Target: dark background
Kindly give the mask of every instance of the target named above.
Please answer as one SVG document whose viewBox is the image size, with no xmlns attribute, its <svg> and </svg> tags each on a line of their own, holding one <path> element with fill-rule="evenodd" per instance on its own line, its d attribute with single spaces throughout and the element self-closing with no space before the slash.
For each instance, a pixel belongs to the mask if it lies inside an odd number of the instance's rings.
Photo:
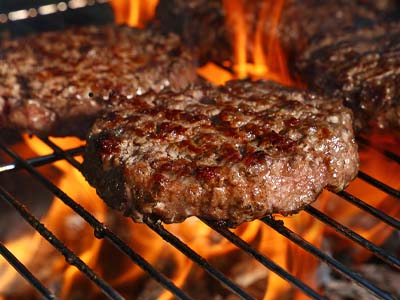
<svg viewBox="0 0 400 300">
<path fill-rule="evenodd" d="M 74 9 L 68 9 L 63 12 L 59 12 L 48 15 L 39 15 L 33 18 L 29 18 L 25 20 L 9 21 L 4 24 L 0 24 L 0 31 L 3 35 L 6 32 L 13 37 L 18 36 L 25 35 L 30 33 L 51 30 L 61 30 L 67 26 L 74 25 L 101 24 L 114 22 L 113 12 L 111 6 L 107 3 L 96 3 L 96 4 L 82 8 Z M 0 14 L 22 9 L 37 8 L 42 5 L 51 4 L 62 2 L 68 3 L 68 0 L 0 0 Z"/>
</svg>

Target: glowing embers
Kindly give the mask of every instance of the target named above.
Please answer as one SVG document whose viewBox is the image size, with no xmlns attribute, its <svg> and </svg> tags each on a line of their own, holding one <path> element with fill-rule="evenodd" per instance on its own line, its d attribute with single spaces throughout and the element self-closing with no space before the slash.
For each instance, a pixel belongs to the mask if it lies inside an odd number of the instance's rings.
<svg viewBox="0 0 400 300">
<path fill-rule="evenodd" d="M 148 21 L 152 19 L 155 13 L 155 9 L 158 2 L 158 0 L 111 0 L 110 3 L 112 6 L 114 11 L 115 19 L 117 23 L 127 24 L 131 26 L 139 27 L 143 27 Z"/>
</svg>

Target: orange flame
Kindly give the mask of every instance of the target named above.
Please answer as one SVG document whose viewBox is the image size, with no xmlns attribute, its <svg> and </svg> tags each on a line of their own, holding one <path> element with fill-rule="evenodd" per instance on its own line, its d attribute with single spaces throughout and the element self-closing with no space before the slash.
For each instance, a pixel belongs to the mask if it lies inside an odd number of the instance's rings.
<svg viewBox="0 0 400 300">
<path fill-rule="evenodd" d="M 168 261 L 169 276 L 176 285 L 184 289 L 198 279 L 199 268 L 184 255 L 164 241 L 144 224 L 136 224 L 107 208 L 77 170 L 73 168 L 65 161 L 59 161 L 40 171 L 48 178 L 115 232 L 150 263 L 163 269 Z M 116 249 L 107 242 L 95 238 L 91 227 L 58 199 L 54 199 L 53 203 L 41 221 L 85 262 L 114 287 L 121 291 L 130 300 L 132 282 L 145 280 L 145 273 L 124 256 L 115 257 Z M 265 282 L 263 294 L 256 297 L 268 300 L 279 299 L 284 295 L 290 295 L 291 299 L 305 299 L 304 295 L 278 276 L 248 258 L 240 265 L 240 251 L 231 243 L 223 238 L 196 218 L 190 218 L 182 224 L 164 225 L 167 229 L 195 251 L 219 268 L 230 270 L 233 265 L 226 265 L 225 257 L 236 257 L 237 263 L 246 271 L 234 273 L 233 279 L 245 288 L 261 280 Z M 69 299 L 83 290 L 97 298 L 99 292 L 76 268 L 67 264 L 62 256 L 36 233 L 27 231 L 27 233 L 5 244 L 10 250 L 48 285 L 61 285 L 60 299 Z M 234 232 L 269 258 L 312 287 L 317 289 L 315 277 L 319 261 L 260 221 L 255 221 L 238 226 Z M 390 235 L 391 231 L 389 227 L 329 192 L 324 192 L 313 206 L 354 230 L 369 240 L 379 245 Z M 333 235 L 342 242 L 330 245 L 332 251 L 350 249 L 355 262 L 367 259 L 371 254 L 367 251 L 357 247 L 306 213 L 302 212 L 292 217 L 276 217 L 284 221 L 285 225 L 320 249 L 323 240 L 327 241 Z M 361 149 L 361 169 L 391 186 L 400 187 L 399 179 L 394 174 L 400 173 L 400 166 L 372 149 Z M 359 198 L 368 200 L 371 205 L 395 217 L 400 217 L 400 211 L 396 200 L 360 180 L 355 180 L 347 190 Z M 17 291 L 23 295 L 30 292 L 29 286 L 17 276 L 15 271 L 5 261 L 0 259 L 0 295 L 8 295 L 9 291 Z M 24 142 L 30 154 L 43 155 L 50 153 L 50 149 L 38 139 L 25 137 Z M 78 139 L 51 139 L 64 150 L 82 144 Z M 160 292 L 159 299 L 168 300 L 174 298 L 168 291 Z M 22 151 L 22 146 L 18 145 L 15 149 Z M 110 267 L 110 258 L 113 264 L 117 269 Z M 389 168 L 394 173 L 386 172 Z M 38 261 L 38 257 L 46 258 Z"/>
<path fill-rule="evenodd" d="M 222 84 L 231 79 L 251 77 L 255 79 L 267 79 L 276 81 L 286 85 L 295 85 L 296 83 L 292 80 L 287 66 L 285 54 L 281 47 L 277 32 L 280 18 L 284 4 L 284 0 L 275 1 L 265 0 L 251 2 L 240 0 L 224 0 L 223 4 L 226 15 L 226 21 L 227 27 L 231 30 L 233 49 L 233 67 L 234 75 L 213 64 L 209 63 L 199 69 L 200 75 L 216 84 Z M 123 0 L 112 0 L 111 4 L 114 10 L 117 23 L 123 23 L 133 26 L 143 27 L 146 23 L 154 17 L 156 7 L 159 0 L 133 0 L 129 1 Z M 261 5 L 260 14 L 255 14 L 259 4 Z"/>
<path fill-rule="evenodd" d="M 139 27 L 144 27 L 154 16 L 156 7 L 159 0 L 130 0 L 132 1 L 125 0 L 112 0 L 110 3 L 113 8 L 116 22 L 119 23 L 126 24 L 130 26 Z"/>
<path fill-rule="evenodd" d="M 227 27 L 231 29 L 233 42 L 234 54 L 234 69 L 238 78 L 242 78 L 251 77 L 255 79 L 270 79 L 288 85 L 294 85 L 294 81 L 291 79 L 286 62 L 285 55 L 281 47 L 277 32 L 280 18 L 285 0 L 273 1 L 268 0 L 251 2 L 240 0 L 223 0 Z M 259 13 L 256 11 L 261 4 Z"/>
</svg>

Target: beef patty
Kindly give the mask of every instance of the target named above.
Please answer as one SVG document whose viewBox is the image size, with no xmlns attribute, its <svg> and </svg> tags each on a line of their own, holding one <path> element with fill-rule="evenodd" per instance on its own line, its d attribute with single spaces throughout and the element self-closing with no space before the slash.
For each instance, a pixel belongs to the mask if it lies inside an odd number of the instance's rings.
<svg viewBox="0 0 400 300">
<path fill-rule="evenodd" d="M 226 221 L 231 227 L 272 213 L 293 214 L 315 200 L 325 186 L 334 191 L 343 190 L 356 175 L 358 167 L 357 145 L 354 140 L 352 125 L 352 113 L 338 101 L 325 99 L 312 93 L 282 86 L 271 82 L 233 81 L 222 87 L 200 86 L 192 87 L 181 93 L 166 91 L 159 94 L 148 93 L 129 102 L 123 102 L 97 119 L 88 136 L 83 171 L 87 179 L 109 206 L 122 211 L 140 223 L 144 217 L 154 217 L 168 223 L 179 222 L 190 216 L 199 216 L 207 219 Z"/>
<path fill-rule="evenodd" d="M 310 87 L 319 91 L 344 100 L 345 105 L 353 109 L 355 116 L 355 124 L 358 129 L 368 128 L 375 124 L 381 128 L 395 128 L 400 129 L 400 22 L 375 24 L 370 26 L 348 28 L 344 30 L 328 33 L 322 36 L 315 38 L 297 62 L 297 71 Z"/>
<path fill-rule="evenodd" d="M 59 136 L 72 135 L 84 137 L 97 114 L 110 104 L 110 94 L 115 93 L 124 95 L 128 98 L 141 94 L 149 90 L 159 91 L 167 87 L 177 92 L 195 80 L 195 67 L 189 54 L 182 47 L 178 36 L 172 34 L 163 36 L 151 30 L 142 30 L 112 25 L 97 27 L 93 26 L 67 29 L 61 32 L 52 32 L 42 33 L 14 40 L 3 40 L 0 47 L 0 127 L 12 127 L 26 130 L 30 133 Z"/>
</svg>

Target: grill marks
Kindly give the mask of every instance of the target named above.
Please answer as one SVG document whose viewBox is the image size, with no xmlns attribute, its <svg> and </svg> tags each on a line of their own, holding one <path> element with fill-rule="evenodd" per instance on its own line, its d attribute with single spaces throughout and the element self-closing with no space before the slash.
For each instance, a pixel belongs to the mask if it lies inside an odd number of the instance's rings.
<svg viewBox="0 0 400 300">
<path fill-rule="evenodd" d="M 98 27 L 92 26 L 68 29 L 61 32 L 52 32 L 42 33 L 15 40 L 3 40 L 0 47 L 0 127 L 11 127 L 37 134 L 61 136 L 74 135 L 83 138 L 97 115 L 109 107 L 115 105 L 110 99 L 116 102 L 120 100 L 116 95 L 122 95 L 125 101 L 150 90 L 159 91 L 165 88 L 175 91 L 179 91 L 196 80 L 196 70 L 190 54 L 182 48 L 179 38 L 174 35 L 164 36 L 150 29 L 142 30 L 120 26 L 107 25 Z"/>
<path fill-rule="evenodd" d="M 335 101 L 330 101 L 313 94 L 280 86 L 271 82 L 236 81 L 219 88 L 208 86 L 193 87 L 180 94 L 165 92 L 159 94 L 148 93 L 129 102 L 123 101 L 110 113 L 99 118 L 89 135 L 84 165 L 84 173 L 89 182 L 96 187 L 99 194 L 112 207 L 124 210 L 140 223 L 145 216 L 155 216 L 166 222 L 179 222 L 192 215 L 218 220 L 225 220 L 234 225 L 275 212 L 286 214 L 294 213 L 310 202 L 327 186 L 335 190 L 344 188 L 355 175 L 358 167 L 357 148 L 353 138 L 350 112 Z M 109 178 L 110 173 L 123 174 L 122 181 L 104 182 L 103 178 Z M 115 197 L 121 190 L 125 190 L 123 197 Z"/>
<path fill-rule="evenodd" d="M 239 111 L 230 104 L 226 104 L 221 108 L 215 108 L 220 112 L 209 116 L 199 114 L 200 107 L 190 107 L 195 112 L 190 112 L 179 110 L 170 110 L 164 107 L 159 107 L 151 109 L 139 109 L 136 114 L 125 119 L 129 127 L 128 123 L 134 124 L 135 128 L 133 129 L 137 135 L 151 139 L 159 140 L 160 142 L 169 141 L 176 143 L 178 148 L 186 148 L 186 152 L 192 152 L 196 155 L 216 155 L 216 160 L 230 162 L 243 159 L 243 154 L 249 155 L 255 150 L 252 148 L 245 148 L 248 143 L 253 142 L 258 147 L 275 149 L 277 151 L 295 149 L 296 141 L 285 136 L 284 129 L 282 134 L 278 133 L 273 130 L 267 130 L 264 126 L 256 124 L 266 124 L 265 120 L 274 121 L 271 112 L 265 112 L 255 113 L 251 110 L 243 111 Z M 295 118 L 291 118 L 284 122 L 285 126 L 289 123 L 289 128 L 298 125 L 299 121 Z M 147 115 L 159 120 L 161 121 L 148 120 Z M 225 142 L 233 139 L 235 140 L 235 144 Z M 213 100 L 214 105 L 217 105 L 217 101 Z M 198 102 L 203 104 L 203 98 Z M 187 136 L 192 136 L 192 139 L 187 139 Z"/>
<path fill-rule="evenodd" d="M 352 108 L 355 114 L 355 124 L 358 129 L 367 128 L 371 125 L 376 125 L 381 128 L 400 128 L 400 23 L 385 23 L 366 27 L 354 28 L 332 33 L 326 37 L 317 39 L 298 61 L 297 70 L 312 88 L 343 99 L 346 105 Z"/>
</svg>

